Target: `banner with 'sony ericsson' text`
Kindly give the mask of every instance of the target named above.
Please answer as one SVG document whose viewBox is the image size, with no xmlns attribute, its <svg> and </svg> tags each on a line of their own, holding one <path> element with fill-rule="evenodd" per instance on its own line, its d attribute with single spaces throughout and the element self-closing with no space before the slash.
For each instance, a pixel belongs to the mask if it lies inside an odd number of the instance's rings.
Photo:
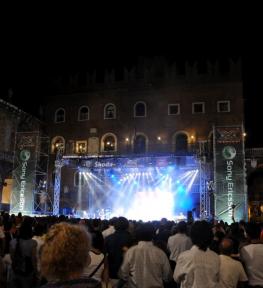
<svg viewBox="0 0 263 288">
<path fill-rule="evenodd" d="M 15 214 L 19 212 L 23 214 L 33 214 L 33 209 L 34 202 L 33 191 L 35 186 L 36 164 L 37 159 L 36 155 L 37 150 L 38 132 L 17 132 L 16 135 L 15 152 L 14 159 L 13 182 L 12 190 L 11 195 L 10 212 Z"/>
<path fill-rule="evenodd" d="M 244 148 L 243 131 L 242 126 L 229 127 L 217 126 L 214 129 L 215 167 L 214 171 L 215 189 L 215 216 L 220 220 L 230 223 L 233 221 L 246 220 L 247 218 L 247 197 L 245 181 L 245 161 Z"/>
</svg>

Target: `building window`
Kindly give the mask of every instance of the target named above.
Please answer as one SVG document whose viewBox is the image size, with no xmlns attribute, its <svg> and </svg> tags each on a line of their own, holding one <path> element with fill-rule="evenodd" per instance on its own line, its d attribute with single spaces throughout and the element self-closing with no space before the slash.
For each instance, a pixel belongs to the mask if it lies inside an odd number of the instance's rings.
<svg viewBox="0 0 263 288">
<path fill-rule="evenodd" d="M 230 101 L 217 101 L 217 112 L 230 112 Z"/>
<path fill-rule="evenodd" d="M 188 138 L 186 134 L 184 133 L 179 133 L 176 135 L 175 142 L 175 152 L 178 154 L 184 154 L 188 152 Z"/>
<path fill-rule="evenodd" d="M 65 110 L 62 108 L 60 108 L 56 110 L 55 115 L 55 123 L 60 123 L 65 122 Z"/>
<path fill-rule="evenodd" d="M 146 117 L 147 112 L 146 109 L 146 104 L 143 102 L 137 102 L 134 106 L 134 117 Z"/>
<path fill-rule="evenodd" d="M 79 153 L 86 153 L 87 151 L 87 141 L 77 141 L 76 144 L 76 152 Z"/>
<path fill-rule="evenodd" d="M 168 104 L 168 115 L 179 115 L 180 113 L 180 104 Z"/>
<path fill-rule="evenodd" d="M 79 108 L 78 115 L 78 121 L 82 121 L 89 120 L 89 108 L 87 106 L 83 106 Z"/>
<path fill-rule="evenodd" d="M 105 135 L 102 138 L 102 151 L 105 152 L 113 152 L 117 151 L 117 139 L 115 135 L 110 133 Z"/>
<path fill-rule="evenodd" d="M 62 151 L 64 151 L 65 145 L 65 139 L 61 136 L 57 136 L 52 139 L 51 148 L 51 152 L 56 154 L 58 151 L 58 149 L 62 149 Z"/>
<path fill-rule="evenodd" d="M 194 102 L 196 103 L 192 103 L 192 113 L 195 114 L 200 114 L 205 113 L 205 103 L 203 102 Z"/>
<path fill-rule="evenodd" d="M 146 153 L 146 137 L 143 135 L 137 135 L 134 141 L 134 153 L 137 154 L 141 154 Z"/>
<path fill-rule="evenodd" d="M 110 104 L 105 105 L 104 110 L 104 119 L 115 119 L 116 117 L 116 109 L 115 105 L 110 103 Z"/>
<path fill-rule="evenodd" d="M 84 186 L 84 183 L 85 185 L 84 176 L 80 173 L 82 172 L 76 171 L 74 174 L 74 186 L 78 187 L 80 186 Z"/>
</svg>

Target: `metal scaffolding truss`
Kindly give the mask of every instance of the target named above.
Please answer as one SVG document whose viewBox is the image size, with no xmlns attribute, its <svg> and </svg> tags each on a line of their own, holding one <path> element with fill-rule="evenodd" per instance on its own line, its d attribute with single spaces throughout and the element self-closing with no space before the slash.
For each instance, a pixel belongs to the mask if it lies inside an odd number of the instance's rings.
<svg viewBox="0 0 263 288">
<path fill-rule="evenodd" d="M 211 173 L 210 169 L 209 164 L 207 161 L 207 141 L 202 141 L 204 142 L 199 142 L 199 150 L 198 154 L 199 162 L 200 184 L 199 182 L 200 200 L 200 218 L 203 219 L 208 219 L 210 216 L 210 196 L 209 183 L 211 183 L 210 175 Z"/>
<path fill-rule="evenodd" d="M 31 214 L 47 214 L 51 212 L 49 207 L 52 207 L 52 201 L 50 196 L 47 191 L 48 164 L 49 160 L 49 137 L 44 137 L 37 131 L 29 132 L 16 132 L 16 137 L 15 142 L 16 144 L 14 152 L 15 157 L 14 162 L 14 166 L 12 171 L 13 177 L 13 186 L 11 196 L 11 207 L 10 212 L 12 213 L 21 212 Z M 17 190 L 20 189 L 21 181 L 20 174 L 18 174 L 17 170 L 21 165 L 19 161 L 21 160 L 19 156 L 20 150 L 18 145 L 28 145 L 24 147 L 31 147 L 29 146 L 32 137 L 34 137 L 34 146 L 35 148 L 30 152 L 34 153 L 33 161 L 32 165 L 27 173 L 30 176 L 28 182 L 27 201 L 30 201 L 29 209 L 25 212 L 20 210 L 19 207 L 20 196 Z M 20 139 L 21 143 L 17 141 Z"/>
<path fill-rule="evenodd" d="M 63 165 L 63 157 L 62 159 L 63 153 L 63 147 L 58 147 L 56 156 L 55 167 L 55 175 L 53 199 L 53 215 L 59 215 L 59 209 L 60 197 L 61 173 L 61 169 Z"/>
<path fill-rule="evenodd" d="M 34 196 L 34 205 L 33 209 L 35 214 L 52 214 L 52 195 L 49 194 L 47 188 L 48 175 L 49 153 L 49 137 L 44 137 L 38 136 L 37 154 L 37 158 L 35 174 L 35 183 L 33 192 Z"/>
</svg>

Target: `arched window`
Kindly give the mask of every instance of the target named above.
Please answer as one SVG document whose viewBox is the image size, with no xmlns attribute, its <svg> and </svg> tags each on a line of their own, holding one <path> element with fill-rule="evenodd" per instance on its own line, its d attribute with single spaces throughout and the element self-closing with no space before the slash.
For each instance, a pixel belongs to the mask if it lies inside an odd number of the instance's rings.
<svg viewBox="0 0 263 288">
<path fill-rule="evenodd" d="M 110 133 L 106 134 L 102 137 L 101 146 L 103 152 L 113 152 L 117 151 L 117 138 L 114 134 Z"/>
<path fill-rule="evenodd" d="M 147 153 L 146 152 L 146 137 L 143 135 L 137 135 L 134 141 L 134 153 L 139 154 Z"/>
<path fill-rule="evenodd" d="M 106 104 L 104 108 L 104 119 L 115 119 L 116 117 L 116 108 L 114 104 L 110 103 L 108 104 Z"/>
<path fill-rule="evenodd" d="M 63 150 L 64 152 L 65 146 L 65 139 L 61 136 L 57 136 L 52 139 L 51 148 L 52 153 L 57 153 L 57 152 L 59 148 Z"/>
<path fill-rule="evenodd" d="M 65 122 L 65 110 L 62 108 L 60 108 L 56 110 L 55 115 L 55 123 L 60 123 Z"/>
<path fill-rule="evenodd" d="M 145 102 L 137 102 L 136 104 L 135 102 L 134 109 L 134 117 L 146 117 L 147 112 L 146 107 L 146 106 Z"/>
<path fill-rule="evenodd" d="M 83 106 L 79 108 L 78 115 L 78 120 L 81 121 L 89 120 L 89 107 L 85 106 Z"/>
<path fill-rule="evenodd" d="M 188 136 L 186 134 L 182 132 L 183 133 L 177 133 L 179 134 L 175 135 L 175 152 L 179 154 L 186 154 L 188 151 Z"/>
</svg>

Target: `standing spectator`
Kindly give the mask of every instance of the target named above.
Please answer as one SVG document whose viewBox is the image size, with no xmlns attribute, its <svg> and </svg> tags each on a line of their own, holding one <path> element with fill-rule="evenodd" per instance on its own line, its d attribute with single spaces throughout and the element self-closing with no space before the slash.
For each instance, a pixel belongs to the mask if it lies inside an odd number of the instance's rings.
<svg viewBox="0 0 263 288">
<path fill-rule="evenodd" d="M 100 282 L 104 282 L 107 286 L 108 282 L 108 264 L 106 255 L 104 253 L 104 239 L 101 232 L 97 231 L 93 231 L 91 234 L 92 240 L 91 248 L 89 254 L 91 258 L 91 261 L 89 265 L 85 266 L 83 275 L 97 280 Z"/>
<path fill-rule="evenodd" d="M 2 216 L 0 216 L 0 257 L 4 256 L 5 238 L 5 236 L 3 223 Z"/>
<path fill-rule="evenodd" d="M 131 234 L 127 231 L 129 227 L 129 223 L 127 219 L 123 217 L 119 217 L 117 221 L 115 223 L 114 227 L 116 231 L 105 239 L 105 249 L 108 256 L 109 268 L 109 275 L 111 283 L 113 287 L 117 287 L 114 285 L 117 285 L 119 279 L 118 274 L 118 272 L 123 260 L 123 256 L 126 251 L 132 244 L 132 238 Z"/>
<path fill-rule="evenodd" d="M 220 244 L 219 248 L 221 255 L 219 256 L 220 258 L 220 275 L 219 273 L 220 288 L 229 288 L 244 287 L 245 283 L 248 279 L 243 267 L 240 261 L 235 260 L 230 256 L 233 252 L 233 243 L 232 239 L 224 238 Z"/>
<path fill-rule="evenodd" d="M 241 259 L 244 264 L 247 273 L 249 284 L 251 287 L 255 286 L 259 287 L 263 287 L 263 245 L 260 241 L 260 234 L 261 232 L 260 225 L 256 223 L 248 223 L 246 229 L 246 233 L 250 244 L 245 246 L 241 249 L 240 254 Z"/>
<path fill-rule="evenodd" d="M 138 228 L 137 235 L 138 244 L 132 247 L 126 252 L 124 260 L 120 270 L 120 276 L 122 280 L 128 283 L 128 287 L 159 288 L 163 288 L 163 282 L 169 282 L 172 278 L 172 273 L 168 259 L 166 255 L 162 250 L 155 246 L 152 242 L 155 232 L 154 228 L 151 224 L 147 223 L 143 224 Z"/>
<path fill-rule="evenodd" d="M 34 283 L 35 284 L 37 268 L 36 249 L 37 245 L 36 241 L 32 239 L 32 229 L 31 220 L 29 217 L 24 219 L 18 231 L 18 234 L 16 239 L 11 240 L 10 245 L 10 252 L 12 263 L 13 281 L 15 287 L 20 288 L 33 287 Z"/>
<path fill-rule="evenodd" d="M 115 231 L 115 230 L 114 226 L 116 221 L 117 221 L 117 217 L 114 217 L 110 219 L 109 222 L 109 227 L 103 231 L 102 230 L 102 234 L 104 238 L 104 239 L 108 236 L 114 233 Z"/>
<path fill-rule="evenodd" d="M 83 226 L 79 225 L 75 225 L 64 223 L 59 223 L 52 226 L 46 235 L 44 245 L 42 246 L 40 262 L 41 264 L 41 271 L 43 275 L 49 282 L 42 288 L 72 287 L 79 288 L 101 288 L 101 283 L 91 278 L 81 278 L 84 268 L 90 261 L 89 251 L 91 245 L 90 236 Z"/>
<path fill-rule="evenodd" d="M 191 249 L 183 252 L 179 255 L 174 273 L 174 281 L 181 283 L 181 288 L 191 288 L 189 287 L 202 288 L 206 287 L 213 288 L 218 287 L 219 281 L 219 271 L 220 263 L 219 256 L 208 248 L 212 240 L 213 236 L 212 230 L 210 224 L 205 221 L 198 221 L 193 224 L 191 231 L 191 238 L 193 245 Z"/>
<path fill-rule="evenodd" d="M 177 228 L 177 233 L 174 235 L 169 237 L 168 239 L 168 243 L 167 245 L 170 252 L 170 261 L 172 269 L 174 270 L 177 260 L 180 254 L 184 251 L 189 250 L 192 246 L 192 242 L 190 238 L 186 235 L 187 229 L 187 225 L 185 221 L 182 221 L 177 224 L 176 230 Z"/>
<path fill-rule="evenodd" d="M 5 288 L 6 286 L 6 278 L 5 267 L 4 263 L 2 259 L 2 257 L 0 254 L 0 287 Z"/>
<path fill-rule="evenodd" d="M 37 280 L 39 284 L 41 280 L 40 269 L 40 252 L 42 245 L 43 247 L 44 241 L 44 236 L 47 231 L 46 227 L 47 226 L 42 223 L 37 223 L 34 228 L 34 235 L 32 239 L 36 241 L 37 245 L 36 249 L 37 267 Z"/>
</svg>

